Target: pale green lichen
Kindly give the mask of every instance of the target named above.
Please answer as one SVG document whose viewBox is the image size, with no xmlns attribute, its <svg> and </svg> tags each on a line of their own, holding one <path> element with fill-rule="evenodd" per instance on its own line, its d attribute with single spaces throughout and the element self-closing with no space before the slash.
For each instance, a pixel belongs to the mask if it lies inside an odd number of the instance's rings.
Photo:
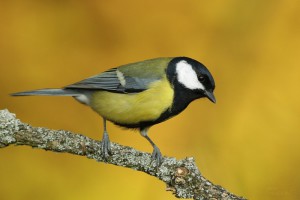
<svg viewBox="0 0 300 200">
<path fill-rule="evenodd" d="M 7 109 L 3 109 L 5 110 L 0 110 L 0 138 L 2 138 L 0 143 L 0 147 L 3 147 L 15 142 L 17 140 L 13 137 L 13 133 L 19 130 L 19 124 L 22 123 L 18 120 L 16 118 L 15 114 L 10 113 Z"/>
<path fill-rule="evenodd" d="M 181 160 L 177 160 L 171 157 L 164 157 L 164 160 L 161 166 L 157 167 L 155 162 L 152 162 L 150 153 L 141 152 L 132 148 L 123 146 L 115 143 L 111 143 L 112 155 L 106 160 L 103 159 L 100 148 L 101 142 L 89 138 L 80 134 L 77 134 L 62 130 L 58 131 L 40 127 L 36 128 L 21 122 L 15 116 L 7 110 L 0 110 L 0 148 L 14 143 L 20 145 L 28 145 L 34 147 L 57 152 L 64 152 L 78 155 L 82 155 L 100 162 L 104 162 L 118 166 L 122 166 L 147 173 L 165 182 L 168 188 L 171 188 L 176 197 L 184 198 L 205 199 L 244 199 L 231 194 L 221 187 L 213 184 L 201 176 L 193 158 L 188 158 Z M 183 174 L 178 174 L 178 168 L 185 169 L 187 173 Z"/>
</svg>

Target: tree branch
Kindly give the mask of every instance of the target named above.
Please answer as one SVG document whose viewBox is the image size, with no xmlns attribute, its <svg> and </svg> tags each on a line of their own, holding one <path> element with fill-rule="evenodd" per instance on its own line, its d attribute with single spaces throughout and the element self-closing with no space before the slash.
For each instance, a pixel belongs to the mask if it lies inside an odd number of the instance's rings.
<svg viewBox="0 0 300 200">
<path fill-rule="evenodd" d="M 46 128 L 34 127 L 22 122 L 7 110 L 0 110 L 0 148 L 4 148 L 12 144 L 19 145 L 25 145 L 55 152 L 61 152 L 84 156 L 88 158 L 93 159 L 99 162 L 104 162 L 115 165 L 129 168 L 146 173 L 159 179 L 166 183 L 167 187 L 166 191 L 171 191 L 177 198 L 191 198 L 201 200 L 212 199 L 240 200 L 245 199 L 230 193 L 220 186 L 215 185 L 202 176 L 197 167 L 193 158 L 188 158 L 181 160 L 177 160 L 171 157 L 164 157 L 164 160 L 161 166 L 157 168 L 155 162 L 151 162 L 151 155 L 134 149 L 130 147 L 124 146 L 114 143 L 111 144 L 112 154 L 110 158 L 106 161 L 101 157 L 100 146 L 101 142 L 94 140 L 82 135 L 62 130 L 51 130 Z"/>
</svg>

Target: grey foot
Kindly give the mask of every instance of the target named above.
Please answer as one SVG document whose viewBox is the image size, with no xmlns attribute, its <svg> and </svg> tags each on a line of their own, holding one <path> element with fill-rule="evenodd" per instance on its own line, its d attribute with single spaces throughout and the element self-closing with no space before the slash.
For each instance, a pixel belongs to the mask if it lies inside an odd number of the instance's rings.
<svg viewBox="0 0 300 200">
<path fill-rule="evenodd" d="M 153 152 L 151 157 L 152 161 L 155 161 L 156 165 L 156 167 L 158 167 L 162 164 L 163 158 L 161 153 L 158 147 L 156 146 L 153 147 Z"/>
<path fill-rule="evenodd" d="M 101 153 L 105 160 L 109 159 L 108 158 L 111 154 L 111 146 L 109 138 L 108 133 L 105 131 L 103 135 L 103 137 L 101 143 Z"/>
</svg>

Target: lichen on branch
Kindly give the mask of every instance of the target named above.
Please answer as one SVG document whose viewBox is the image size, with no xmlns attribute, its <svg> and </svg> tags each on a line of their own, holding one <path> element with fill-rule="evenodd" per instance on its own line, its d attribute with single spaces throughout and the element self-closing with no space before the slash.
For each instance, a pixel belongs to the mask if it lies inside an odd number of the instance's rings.
<svg viewBox="0 0 300 200">
<path fill-rule="evenodd" d="M 112 155 L 106 160 L 102 159 L 100 147 L 101 141 L 97 141 L 80 134 L 73 133 L 69 131 L 61 130 L 54 130 L 38 127 L 33 127 L 28 124 L 22 122 L 16 118 L 15 114 L 11 113 L 7 110 L 0 110 L 0 148 L 4 148 L 10 145 L 25 145 L 40 149 L 56 152 L 61 152 L 73 154 L 86 157 L 97 161 L 133 169 L 139 171 L 146 173 L 157 178 L 166 183 L 166 190 L 172 192 L 177 198 L 191 198 L 201 200 L 211 199 L 238 200 L 244 199 L 229 192 L 220 186 L 214 184 L 202 176 L 195 163 L 194 158 L 188 158 L 180 160 L 170 157 L 164 157 L 161 166 L 157 167 L 155 163 L 151 161 L 151 154 L 136 150 L 130 147 L 120 145 L 116 143 L 111 143 Z"/>
</svg>

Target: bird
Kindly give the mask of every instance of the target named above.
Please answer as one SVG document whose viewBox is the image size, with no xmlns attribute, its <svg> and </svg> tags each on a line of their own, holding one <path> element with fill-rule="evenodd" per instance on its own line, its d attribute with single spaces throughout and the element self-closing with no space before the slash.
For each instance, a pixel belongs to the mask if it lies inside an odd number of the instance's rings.
<svg viewBox="0 0 300 200">
<path fill-rule="evenodd" d="M 130 129 L 138 129 L 141 135 L 152 145 L 153 149 L 151 156 L 151 160 L 155 162 L 156 166 L 160 166 L 163 161 L 163 157 L 161 151 L 148 135 L 148 130 L 152 126 L 165 121 L 177 115 L 187 108 L 190 103 L 196 99 L 205 98 L 209 99 L 211 102 L 216 103 L 216 99 L 214 95 L 215 83 L 213 76 L 205 66 L 197 60 L 187 57 L 182 56 L 180 57 L 161 57 L 128 64 L 113 68 L 70 85 L 57 89 L 42 89 L 13 93 L 12 96 L 29 96 L 34 95 L 57 96 L 69 96 L 74 97 L 77 101 L 90 107 L 103 118 L 103 130 L 102 141 L 100 147 L 100 153 L 106 161 L 112 155 L 111 144 L 107 130 L 106 123 L 108 120 L 116 125 Z"/>
</svg>

